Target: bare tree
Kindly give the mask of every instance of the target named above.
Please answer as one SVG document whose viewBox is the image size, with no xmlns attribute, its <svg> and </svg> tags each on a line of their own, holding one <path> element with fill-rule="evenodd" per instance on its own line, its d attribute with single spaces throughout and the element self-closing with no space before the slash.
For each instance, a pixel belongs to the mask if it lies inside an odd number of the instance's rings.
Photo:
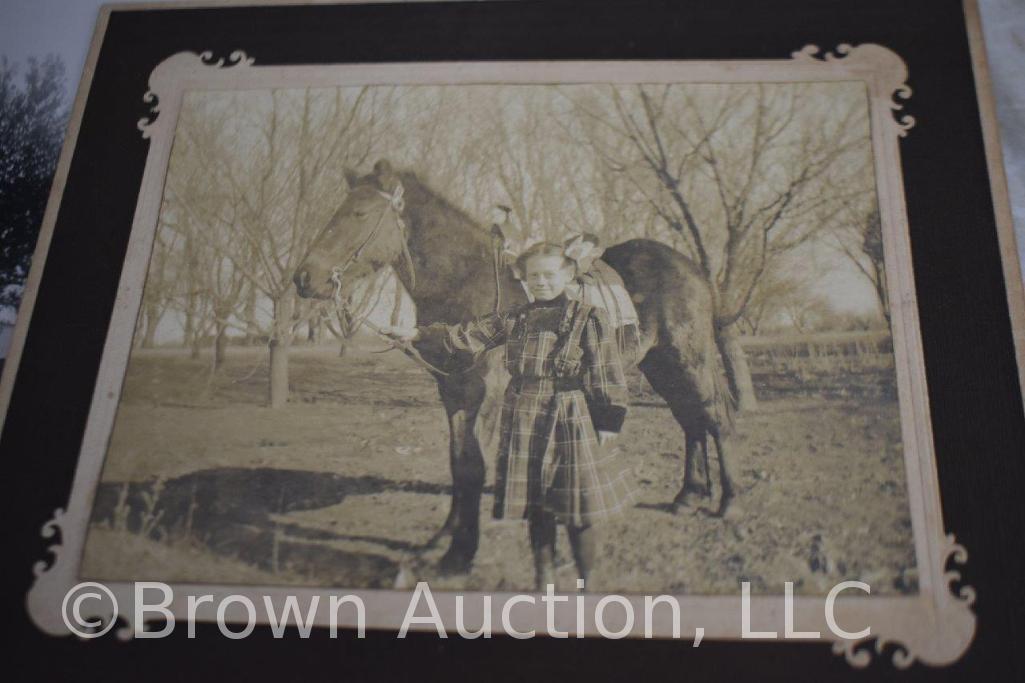
<svg viewBox="0 0 1025 683">
<path fill-rule="evenodd" d="M 789 302 L 806 295 L 807 282 L 794 276 L 785 268 L 776 266 L 768 269 L 763 275 L 753 293 L 739 322 L 749 335 L 757 335 L 763 330 L 765 324 L 778 320 Z"/>
<path fill-rule="evenodd" d="M 864 195 L 870 179 L 869 139 L 865 95 L 840 84 L 830 92 L 823 84 L 786 84 L 607 87 L 602 95 L 573 98 L 582 126 L 598 155 L 610 169 L 625 176 L 681 241 L 676 244 L 695 264 L 712 290 L 719 345 L 731 386 L 744 408 L 756 404 L 750 374 L 738 337 L 738 327 L 762 278 L 775 259 L 814 238 L 831 223 L 824 219 L 842 209 L 843 200 Z"/>
<path fill-rule="evenodd" d="M 787 291 L 780 297 L 778 305 L 795 331 L 799 334 L 805 334 L 827 328 L 835 320 L 836 314 L 829 301 L 824 297 L 803 287 L 798 287 Z"/>
<path fill-rule="evenodd" d="M 889 327 L 891 316 L 889 300 L 887 294 L 887 285 L 879 210 L 874 197 L 870 197 L 870 201 L 860 203 L 850 202 L 846 205 L 841 226 L 834 234 L 837 247 L 855 266 L 860 274 L 871 284 L 876 295 L 879 313 Z"/>
<path fill-rule="evenodd" d="M 214 332 L 216 358 L 222 361 L 230 327 L 252 337 L 256 330 L 268 339 L 270 372 L 269 403 L 274 407 L 282 406 L 288 398 L 288 351 L 296 331 L 315 311 L 309 307 L 297 307 L 291 274 L 306 255 L 311 240 L 345 196 L 344 168 L 364 163 L 382 131 L 371 112 L 387 105 L 388 91 L 366 88 L 236 93 L 228 97 L 196 95 L 186 99 L 172 157 L 167 193 L 171 212 L 181 218 L 174 224 L 185 233 L 186 334 L 195 337 Z M 256 300 L 268 301 L 269 313 L 261 320 Z"/>
<path fill-rule="evenodd" d="M 144 290 L 140 318 L 140 328 L 137 340 L 141 348 L 150 348 L 154 346 L 157 329 L 166 314 L 173 305 L 175 294 L 174 279 L 168 275 L 173 263 L 173 257 L 179 234 L 169 229 L 159 229 L 156 235 L 150 261 L 150 280 Z"/>
<path fill-rule="evenodd" d="M 868 246 L 853 242 L 848 206 L 867 206 L 872 177 L 865 92 L 855 83 L 787 84 L 527 87 L 521 86 L 428 86 L 290 90 L 190 95 L 186 97 L 171 162 L 164 221 L 181 235 L 169 253 L 168 277 L 175 278 L 173 300 L 194 347 L 213 338 L 224 347 L 228 330 L 269 341 L 270 405 L 280 406 L 287 399 L 288 349 L 297 330 L 316 337 L 320 310 L 297 304 L 290 277 L 318 232 L 344 198 L 346 168 L 366 168 L 372 159 L 385 155 L 399 167 L 413 169 L 440 192 L 481 219 L 497 203 L 513 206 L 518 231 L 508 235 L 518 245 L 582 230 L 598 233 L 609 244 L 635 237 L 657 238 L 679 250 L 694 263 L 713 293 L 718 345 L 733 389 L 745 408 L 754 404 L 753 390 L 738 334 L 756 331 L 772 313 L 773 271 L 804 246 L 840 234 L 850 249 Z"/>
</svg>

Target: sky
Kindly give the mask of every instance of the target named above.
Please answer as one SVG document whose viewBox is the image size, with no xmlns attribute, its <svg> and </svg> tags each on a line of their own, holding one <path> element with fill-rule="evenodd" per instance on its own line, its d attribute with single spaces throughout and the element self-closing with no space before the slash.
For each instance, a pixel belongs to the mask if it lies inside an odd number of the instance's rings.
<svg viewBox="0 0 1025 683">
<path fill-rule="evenodd" d="M 104 3 L 99 0 L 1 0 L 0 5 L 0 52 L 14 62 L 24 63 L 28 57 L 39 57 L 49 53 L 56 53 L 63 59 L 67 69 L 69 91 L 74 94 L 80 77 L 100 6 Z"/>
</svg>

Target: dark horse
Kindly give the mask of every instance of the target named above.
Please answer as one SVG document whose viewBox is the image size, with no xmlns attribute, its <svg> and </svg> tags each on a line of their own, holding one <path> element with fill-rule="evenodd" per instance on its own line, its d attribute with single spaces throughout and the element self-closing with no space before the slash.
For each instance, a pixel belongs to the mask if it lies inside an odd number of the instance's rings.
<svg viewBox="0 0 1025 683">
<path fill-rule="evenodd" d="M 395 172 L 387 161 L 381 160 L 367 176 L 346 175 L 351 189 L 341 207 L 313 242 L 309 256 L 293 276 L 300 297 L 344 299 L 356 281 L 392 265 L 416 306 L 418 323 L 459 323 L 494 310 L 498 288 L 503 308 L 526 302 L 524 292 L 508 266 L 496 275 L 491 236 L 462 211 L 428 188 L 411 172 Z M 721 493 L 717 514 L 724 514 L 734 493 L 720 438 L 731 415 L 731 399 L 722 378 L 714 335 L 710 291 L 686 256 L 659 242 L 646 239 L 632 239 L 606 249 L 603 259 L 620 274 L 637 308 L 640 321 L 640 346 L 634 358 L 655 391 L 663 397 L 686 436 L 683 485 L 670 507 L 675 513 L 694 494 L 710 496 L 707 435 L 712 437 L 717 451 Z M 440 569 L 448 574 L 468 571 L 478 546 L 480 501 L 485 478 L 485 463 L 476 427 L 484 400 L 503 392 L 493 353 L 490 357 L 469 372 L 448 375 L 434 374 L 449 423 L 453 497 L 448 519 L 433 541 L 451 533 L 451 544 L 442 559 Z M 704 470 L 704 483 L 696 482 L 695 466 Z"/>
</svg>

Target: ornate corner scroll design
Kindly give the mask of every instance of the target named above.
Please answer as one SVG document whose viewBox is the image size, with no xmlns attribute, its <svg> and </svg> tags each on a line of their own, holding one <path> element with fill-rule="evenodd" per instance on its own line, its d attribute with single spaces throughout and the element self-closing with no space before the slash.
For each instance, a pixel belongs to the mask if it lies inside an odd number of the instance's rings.
<svg viewBox="0 0 1025 683">
<path fill-rule="evenodd" d="M 896 668 L 906 669 L 916 662 L 931 666 L 943 666 L 957 661 L 970 647 L 976 628 L 976 616 L 972 608 L 975 598 L 975 589 L 961 583 L 962 577 L 958 568 L 967 562 L 968 554 L 964 547 L 957 543 L 953 534 L 944 535 L 939 507 L 925 512 L 937 516 L 938 530 L 929 532 L 928 552 L 919 561 L 930 566 L 935 583 L 920 595 L 920 602 L 911 615 L 898 615 L 882 624 L 872 624 L 873 632 L 861 639 L 836 641 L 833 645 L 834 654 L 842 654 L 850 665 L 857 668 L 867 667 L 874 657 L 889 657 Z M 879 44 L 839 44 L 832 53 L 812 44 L 791 54 L 795 62 L 807 65 L 829 65 L 852 78 L 865 81 L 873 108 L 883 113 L 884 137 L 904 138 L 916 122 L 914 117 L 903 112 L 904 104 L 913 93 L 907 82 L 909 71 L 906 63 L 897 53 Z"/>
<path fill-rule="evenodd" d="M 149 139 L 157 132 L 160 125 L 161 101 L 172 89 L 175 82 L 180 80 L 183 75 L 195 75 L 209 69 L 247 68 L 254 64 L 255 59 L 241 50 L 235 50 L 226 58 L 215 59 L 213 51 L 205 51 L 201 53 L 187 52 L 178 53 L 162 61 L 151 73 L 149 80 L 149 88 L 142 98 L 144 102 L 150 106 L 150 112 L 138 120 L 137 127 L 145 139 Z"/>
<path fill-rule="evenodd" d="M 41 529 L 42 538 L 55 540 L 46 548 L 47 556 L 33 565 L 34 580 L 26 596 L 26 606 L 30 619 L 42 632 L 56 636 L 66 636 L 74 632 L 68 627 L 66 609 L 77 609 L 75 617 L 104 632 L 113 628 L 120 639 L 130 639 L 134 633 L 131 590 L 121 587 L 110 587 L 114 598 L 114 606 L 107 600 L 88 599 L 74 600 L 80 581 L 77 575 L 79 557 L 86 530 L 81 520 L 88 518 L 88 499 L 76 493 L 74 486 L 67 508 L 58 508 Z M 182 90 L 183 84 L 208 82 L 211 75 L 229 70 L 248 69 L 256 61 L 241 50 L 235 50 L 226 58 L 215 58 L 213 51 L 176 53 L 160 62 L 149 75 L 147 92 L 142 97 L 150 112 L 136 123 L 144 139 L 158 139 L 173 132 L 174 120 L 161 114 L 162 106 Z"/>
<path fill-rule="evenodd" d="M 841 63 L 852 70 L 869 72 L 884 79 L 880 86 L 886 91 L 877 94 L 885 97 L 889 107 L 894 114 L 894 123 L 898 137 L 905 137 L 916 122 L 915 117 L 903 112 L 904 104 L 912 95 L 912 89 L 907 85 L 908 67 L 902 58 L 891 50 L 880 45 L 868 43 L 855 46 L 845 43 L 837 46 L 834 52 L 825 51 L 815 45 L 807 45 L 800 50 L 792 53 L 792 57 L 796 62 L 811 63 Z M 903 102 L 895 101 L 895 97 Z"/>
<path fill-rule="evenodd" d="M 80 601 L 74 599 L 92 588 L 83 588 L 76 577 L 72 550 L 64 543 L 71 520 L 64 508 L 57 508 L 52 518 L 40 528 L 43 539 L 56 539 L 45 551 L 53 558 L 48 565 L 45 559 L 36 562 L 33 567 L 34 581 L 26 596 L 26 607 L 31 620 L 44 633 L 54 636 L 67 636 L 75 633 L 69 626 L 69 619 L 77 627 L 86 629 L 86 624 L 104 634 L 112 629 L 121 641 L 131 640 L 135 631 L 128 596 L 116 589 L 110 590 L 115 599 L 112 605 L 109 600 L 96 598 L 96 594 Z"/>
<path fill-rule="evenodd" d="M 26 606 L 30 617 L 39 629 L 50 635 L 69 635 L 71 632 L 66 623 L 66 596 L 75 584 L 72 568 L 73 562 L 67 557 L 69 550 L 64 543 L 67 532 L 67 512 L 62 508 L 57 508 L 52 518 L 41 527 L 41 536 L 45 539 L 54 539 L 54 543 L 47 547 L 46 552 L 52 558 L 48 565 L 46 558 L 37 562 L 33 566 L 34 581 L 26 597 Z M 104 627 L 119 616 L 110 610 L 95 610 L 95 601 L 89 600 L 80 603 L 76 608 L 80 617 Z"/>
<path fill-rule="evenodd" d="M 961 572 L 955 568 L 943 571 L 943 590 L 939 591 L 929 618 L 931 629 L 919 629 L 909 636 L 880 633 L 872 634 L 863 639 L 835 641 L 833 645 L 833 654 L 842 654 L 850 665 L 856 668 L 864 668 L 873 660 L 872 650 L 882 658 L 888 649 L 894 651 L 890 659 L 897 669 L 907 669 L 916 661 L 932 666 L 944 666 L 957 661 L 967 650 L 975 634 L 976 617 L 971 608 L 977 595 L 973 587 L 960 584 Z M 943 539 L 942 556 L 944 566 L 951 563 L 964 567 L 968 556 L 966 549 L 956 542 L 953 534 L 949 534 Z"/>
<path fill-rule="evenodd" d="M 70 632 L 63 621 L 60 601 L 69 584 L 66 576 L 71 561 L 65 561 L 65 547 L 63 543 L 65 535 L 64 525 L 66 514 L 64 508 L 56 508 L 53 517 L 41 527 L 41 536 L 45 539 L 52 539 L 56 540 L 45 549 L 51 559 L 48 565 L 46 559 L 36 562 L 33 567 L 34 581 L 26 597 L 26 606 L 30 617 L 40 630 L 51 635 L 66 635 Z"/>
</svg>

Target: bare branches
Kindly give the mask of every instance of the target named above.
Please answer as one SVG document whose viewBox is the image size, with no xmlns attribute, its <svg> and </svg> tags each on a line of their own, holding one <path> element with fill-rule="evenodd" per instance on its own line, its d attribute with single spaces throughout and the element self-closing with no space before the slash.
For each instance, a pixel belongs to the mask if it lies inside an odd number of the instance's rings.
<svg viewBox="0 0 1025 683">
<path fill-rule="evenodd" d="M 292 296 L 291 275 L 345 197 L 345 168 L 364 169 L 377 158 L 387 157 L 396 167 L 413 170 L 437 191 L 482 219 L 495 203 L 514 209 L 508 237 L 522 247 L 536 239 L 558 239 L 573 231 L 597 232 L 607 244 L 642 236 L 669 243 L 693 262 L 712 290 L 718 325 L 758 327 L 766 284 L 781 263 L 827 244 L 869 279 L 880 280 L 856 230 L 874 201 L 866 102 L 863 90 L 851 83 L 611 85 L 316 88 L 224 94 L 192 93 L 186 98 L 171 163 L 161 220 L 160 263 L 150 274 L 169 286 L 152 288 L 151 299 L 188 319 L 193 331 L 219 325 L 260 331 L 279 341 L 291 336 L 296 321 L 275 320 L 273 310 L 307 312 L 283 301 Z"/>
<path fill-rule="evenodd" d="M 771 262 L 817 239 L 820 233 L 835 229 L 835 216 L 845 202 L 870 192 L 872 184 L 866 103 L 857 87 L 838 84 L 751 84 L 729 85 L 607 86 L 604 99 L 564 96 L 569 99 L 596 157 L 608 168 L 629 178 L 637 194 L 669 228 L 680 233 L 713 291 L 720 326 L 731 326 L 743 316 Z"/>
<path fill-rule="evenodd" d="M 375 125 L 369 102 L 386 105 L 392 101 L 391 93 L 362 88 L 320 90 L 308 89 L 220 94 L 194 93 L 186 97 L 176 137 L 165 193 L 161 233 L 174 239 L 168 250 L 172 266 L 151 274 L 150 280 L 173 284 L 186 338 L 201 336 L 214 327 L 220 335 L 225 329 L 279 330 L 270 336 L 280 340 L 288 334 L 288 325 L 273 319 L 274 302 L 294 295 L 291 283 L 293 270 L 305 256 L 313 237 L 344 197 L 344 166 L 364 160 L 371 154 Z"/>
</svg>

